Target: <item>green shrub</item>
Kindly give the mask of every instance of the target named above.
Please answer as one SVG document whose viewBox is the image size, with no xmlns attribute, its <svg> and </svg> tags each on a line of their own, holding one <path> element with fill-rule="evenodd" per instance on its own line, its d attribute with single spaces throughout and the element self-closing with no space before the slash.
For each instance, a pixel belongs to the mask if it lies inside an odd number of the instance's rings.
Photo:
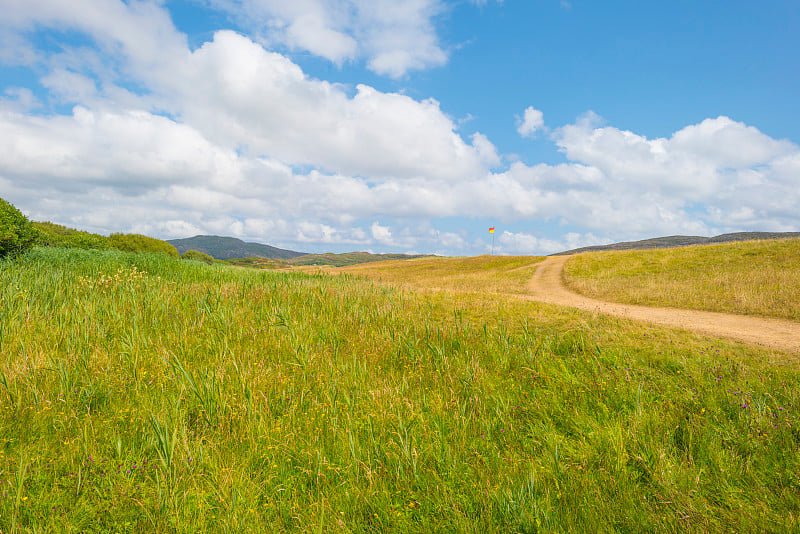
<svg viewBox="0 0 800 534">
<path fill-rule="evenodd" d="M 35 244 L 37 237 L 37 233 L 35 229 L 28 219 L 23 214 L 7 201 L 0 199 L 0 258 L 11 257 L 23 252 Z"/>
<path fill-rule="evenodd" d="M 101 235 L 77 230 L 49 222 L 33 222 L 33 225 L 39 233 L 37 244 L 44 246 L 57 247 L 91 249 L 104 250 L 109 248 L 108 238 Z"/>
<path fill-rule="evenodd" d="M 214 258 L 207 254 L 193 249 L 189 249 L 181 255 L 181 259 L 188 260 L 200 261 L 209 264 L 214 264 Z"/>
<path fill-rule="evenodd" d="M 123 251 L 134 252 L 143 252 L 162 253 L 173 257 L 178 258 L 179 254 L 176 248 L 172 245 L 164 241 L 138 234 L 126 234 L 117 233 L 109 235 L 108 242 L 110 247 Z"/>
</svg>

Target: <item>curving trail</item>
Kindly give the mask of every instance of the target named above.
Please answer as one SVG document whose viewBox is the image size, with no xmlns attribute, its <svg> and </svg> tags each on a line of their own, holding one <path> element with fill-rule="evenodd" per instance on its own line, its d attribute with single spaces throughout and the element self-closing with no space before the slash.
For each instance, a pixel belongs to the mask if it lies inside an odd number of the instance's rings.
<svg viewBox="0 0 800 534">
<path fill-rule="evenodd" d="M 577 308 L 590 311 L 713 335 L 761 345 L 780 350 L 796 353 L 800 353 L 800 323 L 781 319 L 764 318 L 713 312 L 622 304 L 597 300 L 572 292 L 565 287 L 562 280 L 564 266 L 570 256 L 550 256 L 542 262 L 526 287 L 531 293 L 530 299 L 553 304 Z"/>
</svg>

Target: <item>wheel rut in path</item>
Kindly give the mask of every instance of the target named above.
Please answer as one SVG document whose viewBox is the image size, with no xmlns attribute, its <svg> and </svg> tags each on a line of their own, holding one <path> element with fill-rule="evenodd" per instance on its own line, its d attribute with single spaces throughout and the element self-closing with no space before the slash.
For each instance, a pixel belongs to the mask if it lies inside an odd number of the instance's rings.
<svg viewBox="0 0 800 534">
<path fill-rule="evenodd" d="M 570 256 L 551 256 L 544 260 L 538 267 L 527 288 L 531 293 L 528 299 L 595 312 L 713 335 L 765 346 L 771 348 L 800 354 L 800 323 L 787 320 L 683 309 L 653 307 L 616 303 L 598 300 L 583 296 L 568 290 L 563 283 L 563 269 Z"/>
</svg>

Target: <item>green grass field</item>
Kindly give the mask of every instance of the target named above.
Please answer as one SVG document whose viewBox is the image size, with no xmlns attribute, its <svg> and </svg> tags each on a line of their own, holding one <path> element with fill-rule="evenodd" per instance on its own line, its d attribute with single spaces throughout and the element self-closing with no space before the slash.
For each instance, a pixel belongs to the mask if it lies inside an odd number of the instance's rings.
<svg viewBox="0 0 800 534">
<path fill-rule="evenodd" d="M 601 252 L 577 255 L 566 263 L 565 280 L 569 288 L 586 295 L 606 300 L 636 304 L 696 309 L 800 320 L 800 239 L 781 239 L 647 251 Z"/>
<path fill-rule="evenodd" d="M 783 532 L 800 530 L 800 431 L 798 363 L 780 353 L 493 295 L 409 292 L 354 277 L 269 272 L 182 261 L 162 255 L 58 249 L 36 249 L 0 268 L 0 532 L 642 532 Z"/>
</svg>

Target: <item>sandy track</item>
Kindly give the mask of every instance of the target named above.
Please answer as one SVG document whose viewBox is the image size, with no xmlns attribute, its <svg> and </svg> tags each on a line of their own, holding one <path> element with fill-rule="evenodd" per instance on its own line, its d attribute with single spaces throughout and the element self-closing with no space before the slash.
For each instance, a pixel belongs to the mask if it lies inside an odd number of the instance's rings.
<svg viewBox="0 0 800 534">
<path fill-rule="evenodd" d="M 581 309 L 624 318 L 643 321 L 757 344 L 772 348 L 800 354 L 800 323 L 786 320 L 755 317 L 721 313 L 669 308 L 661 308 L 615 303 L 597 300 L 571 292 L 563 284 L 563 268 L 569 256 L 552 256 L 541 263 L 527 286 L 533 300 Z"/>
</svg>

